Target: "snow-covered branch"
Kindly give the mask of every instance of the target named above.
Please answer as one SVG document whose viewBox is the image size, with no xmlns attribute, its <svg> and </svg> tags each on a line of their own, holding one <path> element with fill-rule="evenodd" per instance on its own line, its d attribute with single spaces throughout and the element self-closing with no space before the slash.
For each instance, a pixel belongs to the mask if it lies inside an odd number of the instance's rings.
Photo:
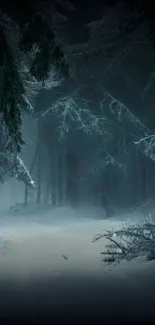
<svg viewBox="0 0 155 325">
<path fill-rule="evenodd" d="M 48 91 L 52 89 L 53 88 L 60 86 L 62 79 L 58 80 L 56 78 L 56 74 L 54 69 L 50 71 L 48 79 L 45 81 L 44 82 L 36 80 L 36 78 L 30 74 L 28 66 L 27 67 L 23 61 L 21 67 L 20 72 L 21 78 L 23 81 L 25 92 L 26 93 L 22 94 L 22 98 L 20 106 L 21 106 L 22 110 L 24 110 L 32 113 L 33 112 L 33 108 L 31 103 L 31 99 L 37 96 L 39 92 L 39 91 L 43 89 Z"/>
<path fill-rule="evenodd" d="M 63 137 L 67 131 L 68 133 L 70 129 L 72 124 L 75 123 L 77 129 L 84 131 L 85 133 L 92 134 L 92 132 L 96 132 L 100 134 L 106 133 L 106 123 L 107 121 L 105 117 L 101 117 L 92 113 L 88 105 L 88 101 L 80 98 L 75 98 L 68 96 L 69 97 L 64 97 L 54 102 L 52 106 L 43 113 L 42 116 L 44 117 L 53 113 L 55 113 L 59 120 L 59 128 L 60 136 Z"/>
<path fill-rule="evenodd" d="M 147 136 L 146 136 L 137 141 L 134 141 L 134 144 L 140 147 L 145 154 L 147 156 L 153 160 L 154 162 L 155 160 L 155 151 L 154 153 L 155 147 L 155 135 L 149 135 Z"/>
<path fill-rule="evenodd" d="M 102 234 L 98 234 L 94 237 L 93 242 L 95 242 L 103 238 L 105 238 L 109 243 L 105 245 L 106 250 L 100 253 L 104 255 L 103 262 L 118 262 L 124 259 L 128 261 L 140 256 L 145 256 L 149 260 L 155 259 L 155 224 L 151 220 L 147 219 L 141 224 L 135 224 L 131 225 L 129 224 L 123 225 L 119 228 L 115 230 L 109 230 Z"/>
<path fill-rule="evenodd" d="M 116 158 L 111 155 L 106 150 L 106 154 L 105 158 L 100 160 L 99 163 L 98 167 L 95 167 L 92 171 L 93 175 L 94 175 L 106 168 L 108 165 L 112 165 L 122 169 L 124 172 L 126 167 L 126 166 L 118 161 Z"/>
<path fill-rule="evenodd" d="M 10 177 L 15 177 L 20 181 L 24 182 L 28 187 L 33 187 L 35 186 L 33 181 L 30 175 L 28 170 L 21 159 L 17 156 L 14 155 L 9 152 L 0 152 L 0 181 L 3 182 L 9 178 Z"/>
<path fill-rule="evenodd" d="M 18 155 L 16 158 L 16 159 L 13 171 L 13 173 L 18 180 L 23 182 L 29 187 L 35 187 L 35 185 L 33 179 L 32 179 L 30 174 L 28 170 L 24 164 L 22 160 Z"/>
<path fill-rule="evenodd" d="M 105 96 L 107 96 L 110 101 L 109 103 L 109 107 L 112 113 L 117 117 L 119 121 L 125 121 L 126 120 L 130 122 L 132 126 L 134 126 L 136 132 L 140 138 L 139 140 L 132 142 L 136 145 L 141 149 L 144 154 L 152 160 L 155 161 L 155 151 L 154 153 L 155 145 L 155 135 L 151 133 L 150 129 L 145 126 L 131 111 L 129 108 L 120 101 L 116 99 L 110 94 L 106 92 L 105 91 Z M 104 106 L 104 102 L 103 100 L 103 104 Z"/>
<path fill-rule="evenodd" d="M 121 101 L 116 98 L 115 97 L 105 90 L 103 90 L 103 95 L 104 99 L 103 100 L 100 104 L 102 109 L 104 108 L 105 100 L 107 100 L 110 111 L 120 120 L 124 118 L 125 119 L 133 125 L 137 130 L 141 131 L 146 135 L 150 134 L 150 130 L 137 118 L 135 114 L 133 114 L 131 110 Z"/>
</svg>

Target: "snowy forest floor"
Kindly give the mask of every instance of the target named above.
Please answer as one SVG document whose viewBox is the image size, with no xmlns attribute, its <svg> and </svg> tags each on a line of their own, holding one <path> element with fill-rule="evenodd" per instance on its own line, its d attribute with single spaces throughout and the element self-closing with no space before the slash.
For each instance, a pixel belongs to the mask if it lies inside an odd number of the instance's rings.
<svg viewBox="0 0 155 325">
<path fill-rule="evenodd" d="M 107 324 L 117 323 L 118 320 L 125 324 L 128 320 L 147 324 L 154 321 L 155 315 L 154 303 L 155 299 L 155 261 L 148 262 L 140 258 L 130 262 L 123 262 L 116 266 L 107 266 L 101 260 L 100 252 L 104 250 L 105 239 L 95 243 L 91 243 L 95 233 L 100 233 L 104 229 L 109 229 L 119 226 L 122 221 L 118 217 L 108 220 L 101 220 L 102 210 L 96 210 L 96 215 L 93 220 L 94 209 L 91 216 L 89 210 L 75 210 L 73 216 L 73 209 L 66 208 L 49 211 L 43 216 L 33 215 L 32 219 L 22 216 L 17 217 L 9 215 L 1 218 L 0 231 L 0 317 L 10 321 L 19 319 L 19 323 L 24 324 L 23 320 L 28 324 L 38 319 L 47 325 L 49 318 L 56 324 L 73 324 L 86 323 L 90 318 L 89 325 L 102 319 Z"/>
</svg>

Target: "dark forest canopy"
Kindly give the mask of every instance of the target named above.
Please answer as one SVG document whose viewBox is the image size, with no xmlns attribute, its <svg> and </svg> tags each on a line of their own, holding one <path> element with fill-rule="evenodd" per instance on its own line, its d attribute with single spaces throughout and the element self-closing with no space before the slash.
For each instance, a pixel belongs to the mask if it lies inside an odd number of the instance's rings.
<svg viewBox="0 0 155 325">
<path fill-rule="evenodd" d="M 65 61 L 63 47 L 57 36 L 57 27 L 55 23 L 55 14 L 60 14 L 62 18 L 65 13 L 69 18 L 73 15 L 77 15 L 76 22 L 80 20 L 83 21 L 91 18 L 94 10 L 99 15 L 98 10 L 102 8 L 102 13 L 106 12 L 107 8 L 115 6 L 121 1 L 98 1 L 94 4 L 97 9 L 88 8 L 87 2 L 73 1 L 72 3 L 77 14 L 73 14 L 73 9 L 71 2 L 55 0 L 37 1 L 25 0 L 21 2 L 17 0 L 7 1 L 1 1 L 0 6 L 1 15 L 0 18 L 0 30 L 1 52 L 0 56 L 1 74 L 1 91 L 0 112 L 13 146 L 19 151 L 23 142 L 21 132 L 22 116 L 21 111 L 28 108 L 26 97 L 26 88 L 24 82 L 26 78 L 36 78 L 36 80 L 44 82 L 49 76 L 50 71 L 53 67 L 58 71 L 66 75 L 68 71 L 68 62 Z M 119 30 L 118 41 L 119 43 L 119 37 L 123 37 L 124 34 L 132 33 L 136 26 L 144 21 L 150 20 L 150 36 L 154 31 L 154 14 L 150 7 L 146 1 L 126 1 L 125 4 L 127 11 L 121 26 L 118 26 Z M 24 63 L 27 67 L 27 77 L 23 71 Z M 76 44 L 76 35 L 73 36 Z"/>
<path fill-rule="evenodd" d="M 21 130 L 23 112 L 42 112 L 43 107 L 37 104 L 34 111 L 31 100 L 37 95 L 37 100 L 41 103 L 39 95 L 48 81 L 48 91 L 51 86 L 52 92 L 47 91 L 51 101 L 49 107 L 53 104 L 59 119 L 59 110 L 70 104 L 73 109 L 74 115 L 78 116 L 79 112 L 75 112 L 79 102 L 69 96 L 76 92 L 77 87 L 82 89 L 77 95 L 82 97 L 84 106 L 87 101 L 87 106 L 93 113 L 89 115 L 91 122 L 96 120 L 94 114 L 99 113 L 96 103 L 104 100 L 105 95 L 110 108 L 111 103 L 118 107 L 131 115 L 133 121 L 134 114 L 145 121 L 146 109 L 150 108 L 149 113 L 153 122 L 154 112 L 150 113 L 155 102 L 154 92 L 155 60 L 154 38 L 155 18 L 154 12 L 146 1 L 95 1 L 93 5 L 88 5 L 88 1 L 38 0 L 25 0 L 21 2 L 16 0 L 6 0 L 0 2 L 0 41 L 1 45 L 0 62 L 0 74 L 1 86 L 0 93 L 1 133 L 3 140 L 0 144 L 2 152 L 10 152 L 16 155 L 21 149 L 24 143 Z M 141 98 L 147 95 L 149 90 L 149 97 L 146 101 Z M 49 129 L 52 124 L 52 116 L 49 120 Z M 65 88 L 65 97 L 60 96 Z M 47 101 L 43 96 L 43 102 Z M 60 99 L 59 104 L 56 99 Z M 44 96 L 48 95 L 45 91 Z"/>
<path fill-rule="evenodd" d="M 0 97 L 0 109 L 2 121 L 4 122 L 13 146 L 19 151 L 23 142 L 21 132 L 22 116 L 20 111 L 29 109 L 28 100 L 26 99 L 29 91 L 28 86 L 28 81 L 33 82 L 34 78 L 38 81 L 44 82 L 49 76 L 50 72 L 53 67 L 58 71 L 67 73 L 67 64 L 64 57 L 63 49 L 56 36 L 55 28 L 53 20 L 54 14 L 54 10 L 56 10 L 56 3 L 54 0 L 52 3 L 39 1 L 1 1 L 0 8 L 0 40 L 1 44 L 0 63 L 1 92 Z"/>
</svg>

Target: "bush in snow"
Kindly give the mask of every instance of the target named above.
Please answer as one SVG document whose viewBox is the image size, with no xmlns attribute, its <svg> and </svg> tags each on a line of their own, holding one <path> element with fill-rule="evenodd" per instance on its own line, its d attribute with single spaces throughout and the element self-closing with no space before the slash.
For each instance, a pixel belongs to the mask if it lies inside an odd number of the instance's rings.
<svg viewBox="0 0 155 325">
<path fill-rule="evenodd" d="M 147 258 L 147 260 L 151 260 L 155 259 L 155 223 L 148 219 L 147 219 L 142 223 L 138 223 L 133 225 L 127 224 L 121 226 L 120 229 L 104 231 L 106 232 L 103 234 L 98 234 L 94 237 L 93 242 L 99 241 L 102 237 L 109 241 L 105 246 L 105 251 L 101 252 L 102 256 L 104 254 L 103 261 L 108 263 L 119 262 L 122 260 L 126 260 L 128 261 L 140 256 L 143 256 Z"/>
</svg>

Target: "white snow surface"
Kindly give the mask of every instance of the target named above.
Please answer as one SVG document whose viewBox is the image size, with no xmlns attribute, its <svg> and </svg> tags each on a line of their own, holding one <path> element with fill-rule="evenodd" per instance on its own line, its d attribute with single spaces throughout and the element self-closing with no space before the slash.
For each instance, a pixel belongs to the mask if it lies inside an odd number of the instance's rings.
<svg viewBox="0 0 155 325">
<path fill-rule="evenodd" d="M 98 243 L 91 243 L 94 235 L 102 232 L 102 230 L 119 227 L 123 221 L 116 218 L 108 220 L 101 219 L 102 213 L 101 209 L 92 210 L 82 208 L 76 210 L 69 208 L 62 208 L 46 212 L 39 215 L 34 215 L 27 217 L 23 215 L 16 216 L 12 215 L 5 216 L 1 216 L 0 227 L 0 283 L 18 283 L 18 286 L 24 286 L 23 292 L 24 298 L 28 300 L 29 290 L 33 291 L 33 281 L 43 281 L 45 288 L 47 279 L 50 279 L 50 286 L 48 283 L 48 291 L 51 287 L 50 295 L 51 299 L 48 303 L 53 299 L 55 304 L 61 304 L 65 301 L 66 307 L 72 302 L 85 305 L 95 303 L 99 300 L 99 306 L 102 302 L 116 307 L 119 303 L 118 309 L 121 313 L 121 304 L 124 303 L 124 309 L 130 304 L 134 314 L 141 315 L 145 312 L 154 313 L 154 306 L 151 310 L 151 304 L 155 298 L 155 261 L 149 262 L 141 258 L 128 262 L 122 262 L 116 266 L 108 266 L 101 261 L 102 255 L 99 253 L 104 250 L 105 240 L 101 239 Z M 141 307 L 135 306 L 135 299 L 138 299 L 138 293 L 143 301 L 140 304 Z M 149 309 L 144 309 L 142 306 L 148 303 L 150 298 Z M 125 295 L 121 303 L 120 296 Z M 43 298 L 43 291 L 39 296 Z M 0 299 L 3 291 L 2 289 L 0 293 Z M 11 293 L 8 293 L 7 300 Z"/>
<path fill-rule="evenodd" d="M 93 237 L 98 233 L 102 233 L 105 229 L 118 228 L 124 220 L 118 220 L 118 217 L 107 220 L 102 218 L 104 211 L 100 208 L 83 208 L 79 209 L 63 208 L 55 208 L 55 209 L 33 215 L 17 215 L 7 216 L 1 218 L 0 229 L 0 275 L 4 275 L 8 274 L 9 277 L 25 278 L 25 280 L 34 276 L 47 275 L 60 276 L 63 274 L 84 274 L 88 276 L 97 274 L 103 276 L 110 270 L 115 275 L 123 271 L 123 276 L 127 275 L 129 271 L 133 272 L 133 268 L 141 270 L 149 267 L 149 265 L 154 265 L 154 262 L 147 262 L 141 259 L 130 262 L 122 262 L 120 265 L 107 267 L 102 261 L 102 255 L 99 253 L 104 250 L 106 240 L 102 239 L 96 243 L 92 243 Z M 66 261 L 63 255 L 67 255 L 68 259 Z M 135 221 L 129 220 L 130 223 Z"/>
</svg>

